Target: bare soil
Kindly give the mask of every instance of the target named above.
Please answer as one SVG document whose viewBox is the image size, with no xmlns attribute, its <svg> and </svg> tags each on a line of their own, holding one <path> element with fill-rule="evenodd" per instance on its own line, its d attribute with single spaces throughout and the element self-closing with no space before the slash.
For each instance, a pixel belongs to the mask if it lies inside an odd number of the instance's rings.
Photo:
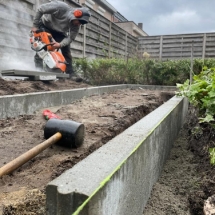
<svg viewBox="0 0 215 215">
<path fill-rule="evenodd" d="M 62 147 L 57 144 L 47 149 L 40 154 L 12 173 L 4 176 L 0 180 L 0 199 L 2 214 L 45 214 L 45 198 L 44 189 L 47 183 L 64 172 L 66 169 L 70 168 L 91 153 L 147 114 L 155 109 L 174 95 L 174 92 L 147 91 L 142 89 L 134 90 L 126 89 L 128 90 L 119 90 L 110 94 L 104 94 L 100 96 L 93 96 L 79 100 L 65 106 L 48 108 L 63 119 L 70 119 L 84 124 L 86 130 L 84 143 L 80 148 L 72 149 Z M 32 115 L 25 115 L 14 118 L 4 119 L 0 120 L 0 151 L 1 155 L 0 160 L 0 165 L 2 166 L 38 144 L 44 141 L 44 127 L 47 122 L 42 114 L 43 110 L 39 110 Z M 0 89 L 3 95 L 53 90 L 68 89 L 80 87 L 89 87 L 87 84 L 74 82 L 70 80 L 60 81 L 51 83 L 43 82 L 15 81 L 9 81 L 1 80 Z"/>
<path fill-rule="evenodd" d="M 65 106 L 48 108 L 63 119 L 70 119 L 84 124 L 86 129 L 84 144 L 79 148 L 74 149 L 65 148 L 57 144 L 53 145 L 12 173 L 4 176 L 0 180 L 0 215 L 45 215 L 45 187 L 47 183 L 73 166 L 101 146 L 165 102 L 173 96 L 174 92 L 147 91 L 140 88 L 135 90 L 134 89 L 120 90 L 110 94 L 104 94 L 100 96 L 93 96 L 79 100 Z M 164 214 L 172 215 L 177 214 L 183 215 L 187 214 L 198 215 L 203 214 L 203 205 L 205 200 L 214 193 L 214 168 L 210 165 L 208 157 L 208 147 L 213 145 L 214 135 L 212 129 L 204 128 L 203 133 L 199 133 L 193 132 L 197 122 L 195 111 L 192 108 L 188 114 L 187 121 L 181 131 L 178 139 L 175 143 L 169 158 L 165 166 L 161 177 L 154 187 L 151 198 L 144 212 L 145 215 Z M 43 132 L 46 121 L 42 114 L 42 110 L 38 110 L 32 115 L 23 115 L 16 118 L 0 119 L 0 166 L 2 166 L 38 144 L 44 141 L 44 136 Z M 36 82 L 16 80 L 11 81 L 0 79 L 0 96 L 24 93 L 48 91 L 87 87 L 92 87 L 84 83 L 77 83 L 70 80 L 47 82 L 36 81 Z"/>
<path fill-rule="evenodd" d="M 1 78 L 0 79 L 0 96 L 5 95 L 22 94 L 27 93 L 40 92 L 44 91 L 63 90 L 75 88 L 89 87 L 89 85 L 82 82 L 77 83 L 68 79 L 62 80 L 62 79 L 55 81 L 34 81 L 14 80 L 5 80 Z"/>
<path fill-rule="evenodd" d="M 215 134 L 215 130 L 207 125 L 201 124 L 198 123 L 197 112 L 194 107 L 191 106 L 187 116 L 186 122 L 181 130 L 178 138 L 175 142 L 168 160 L 165 165 L 161 176 L 156 184 L 154 185 L 151 197 L 144 211 L 144 215 L 199 215 L 214 215 L 215 174 L 215 170 L 214 166 L 210 164 L 209 153 L 208 149 L 215 146 L 214 140 Z M 206 205 L 211 207 L 205 207 L 205 202 L 211 202 Z M 203 210 L 207 208 L 207 212 Z"/>
</svg>

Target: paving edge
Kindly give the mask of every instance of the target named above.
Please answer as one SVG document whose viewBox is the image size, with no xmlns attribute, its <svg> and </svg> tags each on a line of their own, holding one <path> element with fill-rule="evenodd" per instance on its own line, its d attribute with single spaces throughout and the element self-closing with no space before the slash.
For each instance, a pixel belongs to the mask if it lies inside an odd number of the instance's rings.
<svg viewBox="0 0 215 215">
<path fill-rule="evenodd" d="M 168 157 L 173 144 L 184 122 L 188 108 L 188 99 L 175 96 L 146 116 L 117 136 L 83 160 L 54 180 L 49 183 L 46 188 L 47 203 L 47 214 L 50 215 L 115 215 L 141 215 L 149 198 L 153 186 L 158 179 L 162 170 L 164 164 Z"/>
<path fill-rule="evenodd" d="M 141 88 L 151 90 L 176 90 L 176 87 L 166 86 L 142 85 L 136 85 L 125 84 L 121 85 L 115 85 L 95 87 L 66 90 L 56 91 L 43 92 L 23 94 L 12 95 L 4 96 L 0 96 L 0 120 L 9 117 L 16 117 L 20 115 L 31 114 L 40 109 L 44 108 L 69 104 L 76 100 L 81 99 L 88 96 L 95 95 L 100 95 L 104 93 L 112 92 L 118 89 L 135 88 Z"/>
</svg>

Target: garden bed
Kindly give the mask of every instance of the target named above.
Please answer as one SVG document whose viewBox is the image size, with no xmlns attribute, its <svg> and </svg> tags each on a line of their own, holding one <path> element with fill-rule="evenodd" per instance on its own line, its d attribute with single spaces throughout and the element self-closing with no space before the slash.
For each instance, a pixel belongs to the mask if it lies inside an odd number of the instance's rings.
<svg viewBox="0 0 215 215">
<path fill-rule="evenodd" d="M 0 179 L 0 214 L 7 215 L 13 214 L 20 215 L 28 214 L 45 215 L 45 187 L 48 182 L 63 173 L 66 169 L 70 168 L 115 136 L 146 115 L 174 95 L 174 92 L 149 91 L 140 88 L 135 90 L 120 90 L 110 94 L 104 94 L 100 96 L 93 96 L 76 101 L 71 104 L 60 107 L 53 107 L 49 109 L 64 119 L 69 119 L 84 123 L 86 130 L 85 140 L 83 146 L 77 149 L 70 149 L 61 147 L 57 145 L 52 146 L 11 174 L 4 176 Z M 157 214 L 162 215 L 170 214 L 197 215 L 203 214 L 204 201 L 210 196 L 214 194 L 215 188 L 214 175 L 214 167 L 210 165 L 208 153 L 208 148 L 214 146 L 214 130 L 207 127 L 204 128 L 202 133 L 195 132 L 195 127 L 198 126 L 198 122 L 195 111 L 191 108 L 187 117 L 187 121 L 181 131 L 177 141 L 176 141 L 159 181 L 155 185 L 151 197 L 143 215 Z M 40 143 L 44 141 L 43 130 L 46 121 L 42 114 L 42 110 L 38 110 L 34 115 L 22 116 L 0 120 L 0 165 L 2 166 L 13 159 Z M 8 81 L 0 79 L 0 95 L 11 95 L 25 93 L 88 87 L 91 87 L 84 83 L 77 83 L 69 80 L 52 82 Z"/>
<path fill-rule="evenodd" d="M 155 91 L 141 89 L 133 89 L 118 90 L 113 93 L 92 96 L 78 100 L 68 105 L 48 108 L 63 119 L 68 119 L 83 123 L 86 129 L 84 144 L 80 148 L 72 149 L 62 147 L 56 144 L 44 151 L 40 154 L 12 173 L 4 176 L 0 180 L 0 207 L 3 215 L 14 214 L 21 215 L 29 213 L 40 215 L 45 214 L 45 188 L 48 182 L 52 180 L 70 168 L 117 135 L 149 113 L 155 109 L 173 96 L 175 92 Z M 2 166 L 38 144 L 44 141 L 44 136 L 43 131 L 46 121 L 42 114 L 43 110 L 39 110 L 32 115 L 23 115 L 16 118 L 0 119 L 0 152 L 2 156 L 0 158 L 0 165 Z M 1 86 L 8 86 L 0 90 L 4 95 L 21 93 L 20 89 L 25 89 L 21 92 L 25 92 L 42 91 L 66 89 L 65 86 L 69 89 L 80 87 L 89 87 L 85 84 L 76 85 L 78 84 L 67 79 L 63 85 L 61 81 L 52 83 L 17 81 L 7 81 L 1 80 Z"/>
</svg>

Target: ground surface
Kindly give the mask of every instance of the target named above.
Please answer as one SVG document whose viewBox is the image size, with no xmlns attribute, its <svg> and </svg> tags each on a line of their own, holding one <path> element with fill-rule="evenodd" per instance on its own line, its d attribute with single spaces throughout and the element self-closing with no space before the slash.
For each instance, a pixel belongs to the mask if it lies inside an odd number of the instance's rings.
<svg viewBox="0 0 215 215">
<path fill-rule="evenodd" d="M 84 124 L 86 129 L 85 140 L 83 145 L 77 149 L 70 149 L 62 147 L 56 144 L 52 146 L 11 174 L 3 176 L 0 180 L 0 195 L 1 209 L 3 214 L 27 214 L 31 211 L 31 214 L 45 214 L 44 210 L 45 202 L 44 188 L 48 182 L 62 173 L 62 172 L 71 167 L 91 153 L 96 149 L 140 119 L 147 114 L 155 109 L 174 95 L 174 92 L 147 91 L 142 89 L 132 90 L 120 90 L 110 94 L 104 94 L 101 96 L 92 96 L 72 103 L 72 104 L 60 107 L 53 107 L 49 109 L 64 119 L 70 119 Z M 38 144 L 44 141 L 43 131 L 46 121 L 42 114 L 42 110 L 38 110 L 34 115 L 26 116 L 20 116 L 15 118 L 0 120 L 0 166 L 2 166 Z M 0 90 L 3 95 L 40 91 L 67 89 L 82 87 L 88 87 L 86 84 L 80 83 L 79 84 L 69 80 L 55 82 L 51 83 L 19 81 L 9 81 L 1 80 Z"/>
<path fill-rule="evenodd" d="M 147 91 L 142 89 L 130 90 L 117 91 L 109 95 L 104 93 L 102 96 L 92 96 L 62 107 L 54 107 L 49 109 L 64 119 L 69 119 L 84 123 L 86 130 L 84 145 L 77 149 L 70 149 L 61 147 L 57 145 L 52 146 L 11 174 L 0 178 L 0 214 L 7 215 L 13 214 L 18 215 L 45 215 L 45 198 L 44 189 L 47 183 L 78 162 L 144 116 L 156 108 L 173 95 L 173 93 L 169 92 Z M 209 144 L 213 144 L 213 138 L 212 131 L 205 128 L 204 132 L 195 135 L 191 135 L 191 131 L 196 124 L 196 117 L 192 110 L 192 113 L 188 114 L 188 119 L 177 140 L 161 177 L 154 187 L 153 193 L 144 213 L 144 215 L 165 214 L 172 215 L 176 214 L 181 215 L 192 214 L 198 215 L 203 214 L 203 205 L 205 200 L 214 193 L 214 170 L 209 163 L 207 151 Z M 23 153 L 40 143 L 44 141 L 43 130 L 46 121 L 42 115 L 42 110 L 38 110 L 34 115 L 28 116 L 22 116 L 10 119 L 0 120 L 0 167 Z M 85 87 L 91 87 L 83 83 L 77 83 L 69 80 L 52 82 L 6 81 L 0 78 L 0 95 L 8 95 L 24 93 L 66 89 Z"/>
</svg>

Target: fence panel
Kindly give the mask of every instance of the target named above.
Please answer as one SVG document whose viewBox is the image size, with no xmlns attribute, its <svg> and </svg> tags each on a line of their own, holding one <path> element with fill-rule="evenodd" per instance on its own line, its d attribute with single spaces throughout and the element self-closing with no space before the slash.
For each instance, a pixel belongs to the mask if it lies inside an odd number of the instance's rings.
<svg viewBox="0 0 215 215">
<path fill-rule="evenodd" d="M 163 60 L 172 59 L 176 59 L 191 58 L 191 48 L 193 44 L 193 58 L 208 58 L 215 57 L 215 50 L 214 52 L 215 44 L 215 33 L 199 33 L 197 34 L 191 34 L 169 35 L 154 36 L 140 37 L 138 39 L 138 45 L 139 43 L 138 50 L 140 55 L 146 52 L 150 54 L 151 58 Z"/>
</svg>

